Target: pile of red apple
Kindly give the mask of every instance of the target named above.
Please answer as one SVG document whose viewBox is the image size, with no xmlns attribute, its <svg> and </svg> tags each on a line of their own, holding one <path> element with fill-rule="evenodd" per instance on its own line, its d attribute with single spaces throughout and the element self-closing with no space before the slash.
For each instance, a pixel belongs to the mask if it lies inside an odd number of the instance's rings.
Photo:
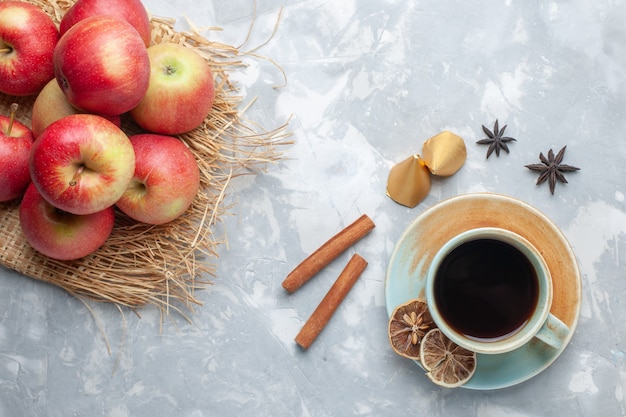
<svg viewBox="0 0 626 417">
<path fill-rule="evenodd" d="M 214 79 L 206 61 L 194 50 L 175 43 L 151 44 L 149 16 L 140 0 L 78 0 L 64 15 L 58 27 L 45 12 L 33 4 L 17 1 L 0 1 L 0 92 L 10 96 L 36 96 L 31 113 L 31 129 L 15 119 L 15 105 L 9 115 L 0 116 L 0 202 L 20 199 L 19 213 L 21 229 L 27 241 L 34 249 L 51 258 L 65 260 L 82 258 L 100 248 L 112 233 L 117 210 L 140 223 L 165 224 L 181 216 L 190 206 L 200 187 L 200 176 L 197 161 L 189 149 L 176 135 L 190 131 L 201 125 L 211 110 L 215 94 Z M 146 132 L 129 136 L 121 129 L 121 117 L 127 114 Z"/>
</svg>

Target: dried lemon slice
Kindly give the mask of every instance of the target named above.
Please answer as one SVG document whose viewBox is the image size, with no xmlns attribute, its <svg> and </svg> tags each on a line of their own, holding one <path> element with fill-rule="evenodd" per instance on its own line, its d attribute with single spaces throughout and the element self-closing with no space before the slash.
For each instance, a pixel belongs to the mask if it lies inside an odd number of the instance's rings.
<svg viewBox="0 0 626 417">
<path fill-rule="evenodd" d="M 450 388 L 458 387 L 466 383 L 472 376 L 476 369 L 476 353 L 459 346 L 446 337 L 439 329 L 433 329 L 426 334 L 423 339 L 420 348 L 420 360 L 427 373 L 428 378 L 433 382 L 438 385 Z"/>
<path fill-rule="evenodd" d="M 419 360 L 420 356 L 420 343 L 429 330 L 433 329 L 435 325 L 425 302 L 415 299 L 396 307 L 391 316 L 388 326 L 388 334 L 390 343 L 394 351 L 400 355 L 415 360 Z"/>
</svg>

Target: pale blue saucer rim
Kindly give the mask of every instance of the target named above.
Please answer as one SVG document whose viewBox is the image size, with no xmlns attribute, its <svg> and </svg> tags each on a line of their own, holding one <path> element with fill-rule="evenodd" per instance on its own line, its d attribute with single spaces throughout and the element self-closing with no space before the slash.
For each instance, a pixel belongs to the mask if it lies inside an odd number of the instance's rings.
<svg viewBox="0 0 626 417">
<path fill-rule="evenodd" d="M 526 381 L 536 376 L 553 364 L 569 344 L 577 326 L 581 305 L 579 299 L 574 319 L 569 332 L 560 349 L 546 349 L 539 340 L 534 339 L 515 351 L 497 355 L 477 354 L 477 368 L 475 373 L 472 377 L 462 388 L 473 390 L 495 390 L 511 387 Z M 560 240 L 571 252 L 571 246 L 557 226 L 547 217 L 537 209 L 522 201 L 505 195 L 493 193 L 471 193 L 454 197 L 441 201 L 420 214 L 403 233 L 396 244 L 390 258 L 385 281 L 385 298 L 387 314 L 389 318 L 397 306 L 416 298 L 423 298 L 424 279 L 412 279 L 409 274 L 398 270 L 402 265 L 401 259 L 403 251 L 411 250 L 410 241 L 414 241 L 419 234 L 419 227 L 434 211 L 445 210 L 452 204 L 460 203 L 464 199 L 472 198 L 485 199 L 503 199 L 512 204 L 519 205 L 523 210 L 531 211 L 547 225 L 555 234 L 554 238 Z M 417 270 L 423 270 L 424 254 L 418 254 Z M 576 286 L 576 280 L 581 281 L 580 274 L 576 265 L 577 276 L 570 278 Z M 416 364 L 421 367 L 420 361 L 411 361 Z"/>
</svg>

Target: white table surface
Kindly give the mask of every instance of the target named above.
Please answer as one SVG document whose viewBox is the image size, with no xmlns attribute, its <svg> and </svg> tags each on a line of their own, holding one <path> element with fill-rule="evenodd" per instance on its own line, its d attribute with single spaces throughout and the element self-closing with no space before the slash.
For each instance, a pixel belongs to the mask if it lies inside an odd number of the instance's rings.
<svg viewBox="0 0 626 417">
<path fill-rule="evenodd" d="M 248 58 L 248 68 L 234 75 L 247 99 L 258 98 L 246 116 L 271 129 L 289 119 L 295 144 L 285 149 L 287 158 L 258 175 L 238 178 L 230 187 L 228 203 L 236 202 L 233 215 L 224 219 L 229 244 L 221 246 L 214 284 L 197 295 L 204 304 L 192 317 L 192 325 L 175 315 L 162 322 L 157 309 L 147 308 L 138 315 L 109 305 L 86 305 L 61 290 L 0 268 L 0 417 L 147 416 L 360 416 L 603 416 L 626 416 L 626 212 L 624 183 L 626 167 L 626 3 L 616 1 L 398 0 L 258 0 L 255 24 L 248 46 L 250 50 L 270 37 L 282 5 L 283 13 L 275 36 L 258 53 L 274 59 L 288 76 L 284 88 L 282 72 L 268 60 Z M 534 205 L 559 226 L 577 254 L 582 278 L 583 298 L 578 327 L 566 350 L 549 369 L 519 385 L 494 391 L 450 390 L 433 385 L 415 364 L 394 354 L 387 341 L 384 281 L 389 258 L 399 236 L 419 214 L 443 199 L 481 190 L 509 195 Z M 465 138 L 469 155 L 466 164 L 454 177 L 434 180 L 429 196 L 413 210 L 396 204 L 384 194 L 389 167 L 419 150 L 423 141 L 447 128 Z M 198 27 L 220 26 L 224 31 L 203 33 L 234 45 L 243 43 L 253 15 L 254 1 L 145 0 L 152 14 L 175 17 L 184 29 L 186 16 Z M 376 222 L 376 229 L 292 296 L 280 284 L 293 267 L 328 238 L 365 212 Z M 370 263 L 321 335 L 307 352 L 292 340 L 355 251 Z M 539 162 L 538 153 L 566 146 L 565 162 L 582 168 L 550 195 L 547 185 L 535 186 L 536 175 L 523 166 Z M 492 127 L 496 117 L 518 141 L 510 145 L 511 153 L 485 159 L 487 147 L 474 143 L 484 137 L 481 125 Z"/>
</svg>

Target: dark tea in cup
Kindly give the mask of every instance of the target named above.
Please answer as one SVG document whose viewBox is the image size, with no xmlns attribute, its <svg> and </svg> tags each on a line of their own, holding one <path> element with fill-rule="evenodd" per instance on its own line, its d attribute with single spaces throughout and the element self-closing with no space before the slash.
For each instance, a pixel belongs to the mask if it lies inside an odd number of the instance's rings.
<svg viewBox="0 0 626 417">
<path fill-rule="evenodd" d="M 539 290 L 538 278 L 534 268 L 529 260 L 520 250 L 505 242 L 493 239 L 476 239 L 461 244 L 443 258 L 435 275 L 434 295 L 440 314 L 450 327 L 467 337 L 485 341 L 491 341 L 507 337 L 523 327 L 535 311 Z"/>
<path fill-rule="evenodd" d="M 550 313 L 553 292 L 550 271 L 539 251 L 524 237 L 505 229 L 485 227 L 468 230 L 450 238 L 434 255 L 426 277 L 425 293 L 429 311 L 437 327 L 453 342 L 471 351 L 487 354 L 500 354 L 517 349 L 532 339 L 537 338 L 553 348 L 560 348 L 564 337 L 568 334 L 568 327 Z"/>
</svg>

